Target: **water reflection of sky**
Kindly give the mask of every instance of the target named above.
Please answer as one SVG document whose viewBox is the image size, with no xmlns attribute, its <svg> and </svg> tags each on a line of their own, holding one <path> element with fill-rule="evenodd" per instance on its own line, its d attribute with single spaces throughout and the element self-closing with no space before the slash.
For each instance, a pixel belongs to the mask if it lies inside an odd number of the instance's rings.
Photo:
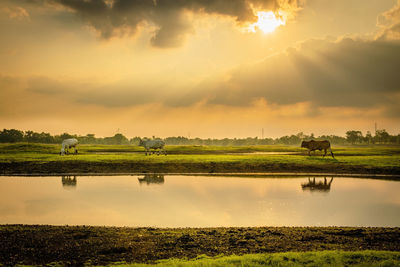
<svg viewBox="0 0 400 267">
<path fill-rule="evenodd" d="M 141 176 L 58 177 L 0 177 L 0 224 L 11 224 L 98 225 L 131 226 L 190 227 L 223 226 L 400 226 L 400 182 L 377 180 L 334 177 L 329 190 L 305 190 L 303 184 L 312 183 L 316 184 L 324 182 L 324 178 L 316 178 L 315 182 L 307 177 L 299 178 L 247 178 L 225 177 L 183 176 Z M 327 177 L 328 183 L 331 178 Z"/>
</svg>

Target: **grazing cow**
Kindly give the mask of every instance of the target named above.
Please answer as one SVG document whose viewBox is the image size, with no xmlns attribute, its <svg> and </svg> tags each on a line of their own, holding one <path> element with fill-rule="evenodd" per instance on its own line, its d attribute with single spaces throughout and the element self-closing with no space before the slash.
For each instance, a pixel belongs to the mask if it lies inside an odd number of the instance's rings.
<svg viewBox="0 0 400 267">
<path fill-rule="evenodd" d="M 139 146 L 143 146 L 144 147 L 146 151 L 145 155 L 151 154 L 150 149 L 154 149 L 155 150 L 159 149 L 159 151 L 157 151 L 157 155 L 160 155 L 160 153 L 164 153 L 165 156 L 166 154 L 166 152 L 164 148 L 165 144 L 165 143 L 163 140 L 159 139 L 154 139 L 150 140 L 146 139 L 145 140 L 139 139 Z M 154 150 L 153 154 L 155 152 Z"/>
<path fill-rule="evenodd" d="M 309 156 L 311 156 L 310 152 L 312 151 L 319 150 L 319 151 L 324 150 L 324 154 L 323 157 L 326 155 L 327 151 L 327 149 L 329 149 L 331 153 L 331 155 L 334 159 L 334 157 L 333 153 L 331 149 L 330 143 L 328 140 L 320 141 L 310 140 L 312 141 L 303 141 L 301 145 L 302 148 L 307 148 Z"/>
<path fill-rule="evenodd" d="M 74 138 L 70 138 L 68 139 L 63 140 L 60 155 L 68 154 L 69 152 L 69 148 L 74 147 L 75 149 L 75 154 L 79 153 L 76 147 L 78 143 L 78 140 Z"/>
</svg>

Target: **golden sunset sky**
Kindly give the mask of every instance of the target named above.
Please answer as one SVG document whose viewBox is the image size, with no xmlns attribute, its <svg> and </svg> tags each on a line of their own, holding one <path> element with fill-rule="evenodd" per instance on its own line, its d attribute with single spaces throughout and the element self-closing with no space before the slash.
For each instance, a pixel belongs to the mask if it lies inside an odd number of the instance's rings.
<svg viewBox="0 0 400 267">
<path fill-rule="evenodd" d="M 347 130 L 374 131 L 374 122 L 392 134 L 400 133 L 400 1 L 390 0 L 135 0 L 1 0 L 0 6 L 0 128 L 41 131 L 57 134 L 65 132 L 83 135 L 94 133 L 98 136 L 112 136 L 118 131 L 129 137 L 138 136 L 184 136 L 212 138 L 261 136 L 262 127 L 265 137 L 274 137 L 301 132 L 307 133 L 344 135 Z"/>
</svg>

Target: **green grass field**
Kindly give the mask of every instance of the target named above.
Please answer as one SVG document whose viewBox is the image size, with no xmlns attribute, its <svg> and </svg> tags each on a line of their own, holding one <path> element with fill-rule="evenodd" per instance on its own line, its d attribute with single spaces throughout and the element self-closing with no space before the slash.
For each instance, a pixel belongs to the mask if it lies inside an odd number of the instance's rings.
<svg viewBox="0 0 400 267">
<path fill-rule="evenodd" d="M 154 166 L 147 171 L 156 171 L 156 165 L 163 165 L 159 172 L 163 172 L 167 165 L 175 167 L 167 168 L 167 172 L 172 172 L 175 168 L 175 172 L 260 172 L 283 171 L 294 172 L 298 171 L 303 172 L 308 171 L 331 172 L 337 170 L 341 172 L 366 172 L 394 174 L 400 174 L 400 147 L 376 146 L 352 147 L 333 147 L 335 158 L 328 156 L 322 158 L 322 152 L 317 152 L 308 157 L 306 150 L 299 147 L 289 146 L 256 146 L 234 147 L 200 146 L 166 146 L 168 155 L 155 155 L 145 156 L 143 147 L 124 145 L 78 145 L 79 155 L 59 155 L 60 145 L 17 143 L 14 144 L 0 144 L 0 164 L 17 163 L 42 164 L 46 163 L 61 164 L 95 164 L 99 165 L 116 164 L 136 164 L 140 167 L 139 172 L 147 172 L 146 166 Z M 197 165 L 191 171 L 189 164 Z"/>
<path fill-rule="evenodd" d="M 263 146 L 166 146 L 167 154 L 224 154 L 231 153 L 235 154 L 242 153 L 273 152 L 278 152 L 303 153 L 305 154 L 307 150 L 298 146 L 272 145 L 267 145 Z M 400 146 L 340 146 L 338 147 L 332 146 L 333 152 L 337 155 L 400 155 Z M 25 152 L 44 153 L 59 154 L 61 146 L 56 144 L 19 143 L 0 143 L 0 153 L 20 153 Z M 87 145 L 82 144 L 78 145 L 79 153 L 87 154 L 88 153 L 117 153 L 144 152 L 144 148 L 139 146 L 127 145 Z"/>
<path fill-rule="evenodd" d="M 386 266 L 400 266 L 400 252 L 376 251 L 359 251 L 355 252 L 333 251 L 323 251 L 321 252 L 290 252 L 280 253 L 258 254 L 249 254 L 241 256 L 234 255 L 230 256 L 211 257 L 201 256 L 194 260 L 184 260 L 174 259 L 164 260 L 154 264 L 130 264 L 118 263 L 110 266 L 119 266 L 123 267 L 128 266 L 132 267 L 147 266 L 169 266 L 173 267 L 178 266 L 250 266 L 286 266 L 290 267 L 311 266 L 360 266 L 370 267 L 377 266 L 381 267 Z"/>
</svg>

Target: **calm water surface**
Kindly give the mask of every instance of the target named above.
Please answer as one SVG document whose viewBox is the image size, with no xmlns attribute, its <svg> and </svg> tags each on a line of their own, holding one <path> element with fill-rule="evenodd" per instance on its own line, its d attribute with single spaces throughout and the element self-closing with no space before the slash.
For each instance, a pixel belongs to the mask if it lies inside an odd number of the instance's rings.
<svg viewBox="0 0 400 267">
<path fill-rule="evenodd" d="M 318 178 L 256 178 L 156 175 L 146 176 L 38 177 L 0 177 L 0 224 L 100 225 L 115 226 L 197 227 L 218 226 L 388 226 L 393 227 L 400 226 L 400 182 L 379 180 L 336 177 Z"/>
</svg>

